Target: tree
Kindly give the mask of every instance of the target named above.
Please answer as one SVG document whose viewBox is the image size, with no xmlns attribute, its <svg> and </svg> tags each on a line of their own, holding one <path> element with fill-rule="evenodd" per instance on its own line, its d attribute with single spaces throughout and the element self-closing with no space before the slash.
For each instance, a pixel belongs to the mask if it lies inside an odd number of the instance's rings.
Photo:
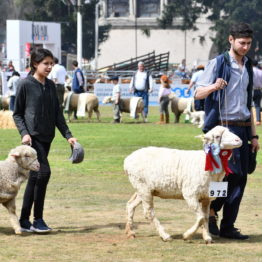
<svg viewBox="0 0 262 262">
<path fill-rule="evenodd" d="M 224 51 L 229 47 L 228 40 L 229 29 L 232 24 L 241 22 L 245 22 L 250 24 L 254 31 L 254 37 L 253 41 L 254 43 L 250 51 L 250 56 L 253 57 L 258 53 L 262 43 L 262 25 L 261 21 L 262 13 L 261 8 L 262 0 L 187 0 L 183 1 L 181 0 L 171 1 L 167 6 L 165 6 L 162 19 L 159 20 L 159 24 L 164 28 L 172 26 L 173 22 L 173 18 L 178 18 L 182 19 L 179 25 L 174 24 L 176 28 L 183 30 L 191 29 L 196 30 L 195 23 L 197 19 L 200 15 L 205 14 L 209 11 L 212 14 L 207 17 L 215 24 L 210 28 L 216 32 L 216 36 L 212 39 L 219 53 Z"/>
</svg>

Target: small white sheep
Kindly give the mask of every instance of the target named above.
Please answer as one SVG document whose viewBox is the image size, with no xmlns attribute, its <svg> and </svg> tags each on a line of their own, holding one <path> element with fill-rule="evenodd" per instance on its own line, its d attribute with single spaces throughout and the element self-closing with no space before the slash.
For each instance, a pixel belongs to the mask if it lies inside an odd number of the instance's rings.
<svg viewBox="0 0 262 262">
<path fill-rule="evenodd" d="M 86 111 L 88 114 L 88 122 L 92 121 L 91 120 L 93 111 L 96 113 L 97 119 L 99 122 L 100 120 L 99 101 L 96 95 L 89 93 L 87 97 L 86 104 Z M 68 120 L 70 123 L 71 119 L 71 116 L 72 112 L 77 110 L 77 109 L 79 94 L 77 94 L 73 93 L 70 98 L 70 101 L 68 113 Z M 66 105 L 69 92 L 65 92 L 64 103 L 64 105 Z"/>
<path fill-rule="evenodd" d="M 166 199 L 185 199 L 188 205 L 196 214 L 197 219 L 195 224 L 182 235 L 185 240 L 190 239 L 200 226 L 203 226 L 203 238 L 206 243 L 211 243 L 212 239 L 209 233 L 208 222 L 210 203 L 213 199 L 209 197 L 209 185 L 211 181 L 221 181 L 224 177 L 224 170 L 217 174 L 211 174 L 210 171 L 205 171 L 205 164 L 206 156 L 204 150 L 179 150 L 166 148 L 148 147 L 135 151 L 124 159 L 124 169 L 131 183 L 136 190 L 136 192 L 127 203 L 127 217 L 126 232 L 129 237 L 134 237 L 135 233 L 132 229 L 134 212 L 136 207 L 142 202 L 145 217 L 151 220 L 154 224 L 159 234 L 164 241 L 171 240 L 171 236 L 165 232 L 164 228 L 155 216 L 153 204 L 153 197 L 156 196 Z M 233 149 L 241 146 L 242 142 L 240 138 L 231 132 L 225 127 L 217 126 L 202 136 L 204 143 L 210 145 L 214 143 L 218 144 L 221 149 Z"/>
<path fill-rule="evenodd" d="M 205 112 L 203 111 L 195 111 L 193 112 L 189 111 L 191 110 L 185 109 L 183 113 L 189 116 L 190 120 L 190 122 L 194 125 L 198 125 L 198 128 L 202 128 L 204 124 L 205 114 Z"/>
<path fill-rule="evenodd" d="M 173 95 L 169 96 L 171 104 L 171 111 L 174 113 L 175 117 L 175 123 L 179 123 L 180 116 L 184 111 L 185 110 L 190 106 L 190 108 L 194 109 L 194 99 L 192 98 L 180 98 L 172 94 Z"/>
<path fill-rule="evenodd" d="M 120 106 L 120 110 L 121 112 L 130 113 L 130 102 L 131 98 L 120 98 L 120 103 L 119 101 Z M 139 116 L 140 113 L 143 120 L 143 122 L 145 122 L 144 113 L 143 115 L 144 105 L 143 100 L 141 97 L 138 101 L 136 109 L 136 116 Z M 106 96 L 103 100 L 103 104 L 112 103 L 113 103 L 112 97 L 110 96 Z"/>
<path fill-rule="evenodd" d="M 18 192 L 22 183 L 27 179 L 28 179 L 30 170 L 34 171 L 38 171 L 40 167 L 39 163 L 37 159 L 37 152 L 32 147 L 25 145 L 21 145 L 11 150 L 6 160 L 0 162 L 0 202 L 6 207 L 8 211 L 10 216 L 10 220 L 16 234 L 21 234 L 21 228 L 15 210 L 16 210 L 15 199 Z"/>
</svg>

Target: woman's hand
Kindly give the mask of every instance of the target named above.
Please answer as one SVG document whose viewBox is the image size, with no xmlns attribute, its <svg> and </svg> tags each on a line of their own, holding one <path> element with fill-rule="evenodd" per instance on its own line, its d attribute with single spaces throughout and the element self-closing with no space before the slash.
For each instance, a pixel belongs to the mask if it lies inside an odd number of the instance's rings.
<svg viewBox="0 0 262 262">
<path fill-rule="evenodd" d="M 67 140 L 69 144 L 74 145 L 75 142 L 77 142 L 77 139 L 73 137 L 72 137 Z"/>
<path fill-rule="evenodd" d="M 30 135 L 29 134 L 25 134 L 27 135 L 24 135 L 22 139 L 22 143 L 23 145 L 27 145 L 31 146 L 32 144 L 32 140 Z"/>
</svg>

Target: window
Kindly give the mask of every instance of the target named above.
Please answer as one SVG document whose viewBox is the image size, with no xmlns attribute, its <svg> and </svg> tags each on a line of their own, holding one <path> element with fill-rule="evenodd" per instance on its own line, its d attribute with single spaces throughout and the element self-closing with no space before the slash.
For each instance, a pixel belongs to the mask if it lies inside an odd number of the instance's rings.
<svg viewBox="0 0 262 262">
<path fill-rule="evenodd" d="M 129 0 L 108 0 L 107 5 L 107 16 L 110 17 L 125 17 L 129 16 Z"/>
<path fill-rule="evenodd" d="M 160 0 L 137 0 L 137 11 L 138 17 L 158 17 L 160 14 Z"/>
</svg>

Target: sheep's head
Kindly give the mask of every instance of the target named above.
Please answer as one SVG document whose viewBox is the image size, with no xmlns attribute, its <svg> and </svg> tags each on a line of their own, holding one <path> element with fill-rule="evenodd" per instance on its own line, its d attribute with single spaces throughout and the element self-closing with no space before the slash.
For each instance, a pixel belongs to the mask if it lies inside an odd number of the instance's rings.
<svg viewBox="0 0 262 262">
<path fill-rule="evenodd" d="M 112 103 L 112 97 L 111 96 L 108 96 L 104 97 L 104 98 L 102 102 L 103 104 Z"/>
<path fill-rule="evenodd" d="M 229 131 L 229 129 L 225 127 L 221 126 L 216 126 L 204 135 L 203 134 L 203 138 L 204 144 L 210 144 L 215 143 L 219 145 L 221 149 L 232 149 L 240 147 L 242 144 L 242 140 L 236 135 Z"/>
<path fill-rule="evenodd" d="M 29 146 L 25 145 L 21 145 L 11 150 L 9 154 L 9 157 L 11 157 L 16 161 L 19 166 L 27 170 L 38 171 L 40 167 L 40 165 L 37 159 L 37 154 L 36 150 Z"/>
</svg>

